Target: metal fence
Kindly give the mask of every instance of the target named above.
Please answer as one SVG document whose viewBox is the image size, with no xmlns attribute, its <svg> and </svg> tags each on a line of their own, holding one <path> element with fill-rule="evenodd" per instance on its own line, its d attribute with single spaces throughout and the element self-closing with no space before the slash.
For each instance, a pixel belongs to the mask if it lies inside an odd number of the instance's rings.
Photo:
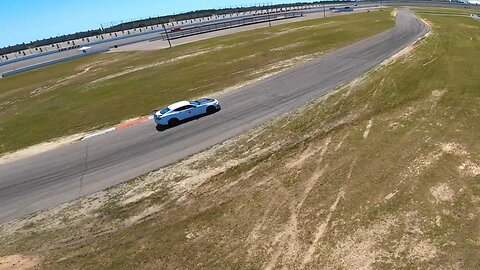
<svg viewBox="0 0 480 270">
<path fill-rule="evenodd" d="M 300 17 L 304 16 L 302 12 L 287 12 L 285 13 L 255 15 L 238 19 L 229 20 L 221 21 L 222 22 L 206 23 L 201 25 L 191 26 L 184 27 L 172 28 L 167 31 L 169 40 L 176 39 L 199 34 L 222 30 L 254 24 L 263 23 L 280 20 Z M 151 40 L 151 41 L 158 40 L 162 40 L 167 39 L 167 36 L 164 34 L 159 37 Z"/>
</svg>

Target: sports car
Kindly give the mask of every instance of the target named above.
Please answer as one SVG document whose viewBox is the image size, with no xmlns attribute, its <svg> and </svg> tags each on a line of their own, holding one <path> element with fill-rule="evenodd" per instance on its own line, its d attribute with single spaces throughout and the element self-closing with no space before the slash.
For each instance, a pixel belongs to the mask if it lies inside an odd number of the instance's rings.
<svg viewBox="0 0 480 270">
<path fill-rule="evenodd" d="M 166 107 L 161 110 L 157 110 L 152 112 L 154 120 L 157 125 L 168 126 L 173 126 L 177 125 L 182 121 L 192 118 L 207 114 L 212 114 L 221 109 L 221 107 L 217 99 L 210 98 L 204 98 L 193 101 L 183 101 L 177 102 Z"/>
</svg>

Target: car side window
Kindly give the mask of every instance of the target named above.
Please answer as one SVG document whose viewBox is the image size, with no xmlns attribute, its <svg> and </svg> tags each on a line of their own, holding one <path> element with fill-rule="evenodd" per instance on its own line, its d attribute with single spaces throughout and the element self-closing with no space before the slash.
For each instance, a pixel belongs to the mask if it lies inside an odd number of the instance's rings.
<svg viewBox="0 0 480 270">
<path fill-rule="evenodd" d="M 174 110 L 176 112 L 183 111 L 184 110 L 186 106 L 181 106 L 183 107 L 180 107 Z"/>
<path fill-rule="evenodd" d="M 191 105 L 185 105 L 187 106 L 183 106 L 178 108 L 173 111 L 176 111 L 177 112 L 186 110 L 195 107 Z"/>
</svg>

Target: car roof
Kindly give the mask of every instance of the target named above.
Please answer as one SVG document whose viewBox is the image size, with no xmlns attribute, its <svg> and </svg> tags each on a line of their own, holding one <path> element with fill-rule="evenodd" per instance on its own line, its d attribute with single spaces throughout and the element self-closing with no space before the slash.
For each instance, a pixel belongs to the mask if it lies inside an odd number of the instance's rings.
<svg viewBox="0 0 480 270">
<path fill-rule="evenodd" d="M 190 105 L 190 102 L 188 101 L 179 101 L 181 102 L 177 102 L 170 105 L 168 107 L 170 110 L 174 110 L 181 107 L 188 105 Z"/>
</svg>

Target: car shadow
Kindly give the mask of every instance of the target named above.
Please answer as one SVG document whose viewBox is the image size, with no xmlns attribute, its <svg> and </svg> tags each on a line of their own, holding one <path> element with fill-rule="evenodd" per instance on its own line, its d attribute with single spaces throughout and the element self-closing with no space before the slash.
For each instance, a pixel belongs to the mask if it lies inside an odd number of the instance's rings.
<svg viewBox="0 0 480 270">
<path fill-rule="evenodd" d="M 222 109 L 219 109 L 214 112 L 210 114 L 206 113 L 198 116 L 187 119 L 179 122 L 179 124 L 173 126 L 167 125 L 156 125 L 156 129 L 158 132 L 162 132 L 167 130 L 170 129 L 177 127 L 181 125 L 207 116 L 212 115 L 216 113 Z"/>
</svg>

